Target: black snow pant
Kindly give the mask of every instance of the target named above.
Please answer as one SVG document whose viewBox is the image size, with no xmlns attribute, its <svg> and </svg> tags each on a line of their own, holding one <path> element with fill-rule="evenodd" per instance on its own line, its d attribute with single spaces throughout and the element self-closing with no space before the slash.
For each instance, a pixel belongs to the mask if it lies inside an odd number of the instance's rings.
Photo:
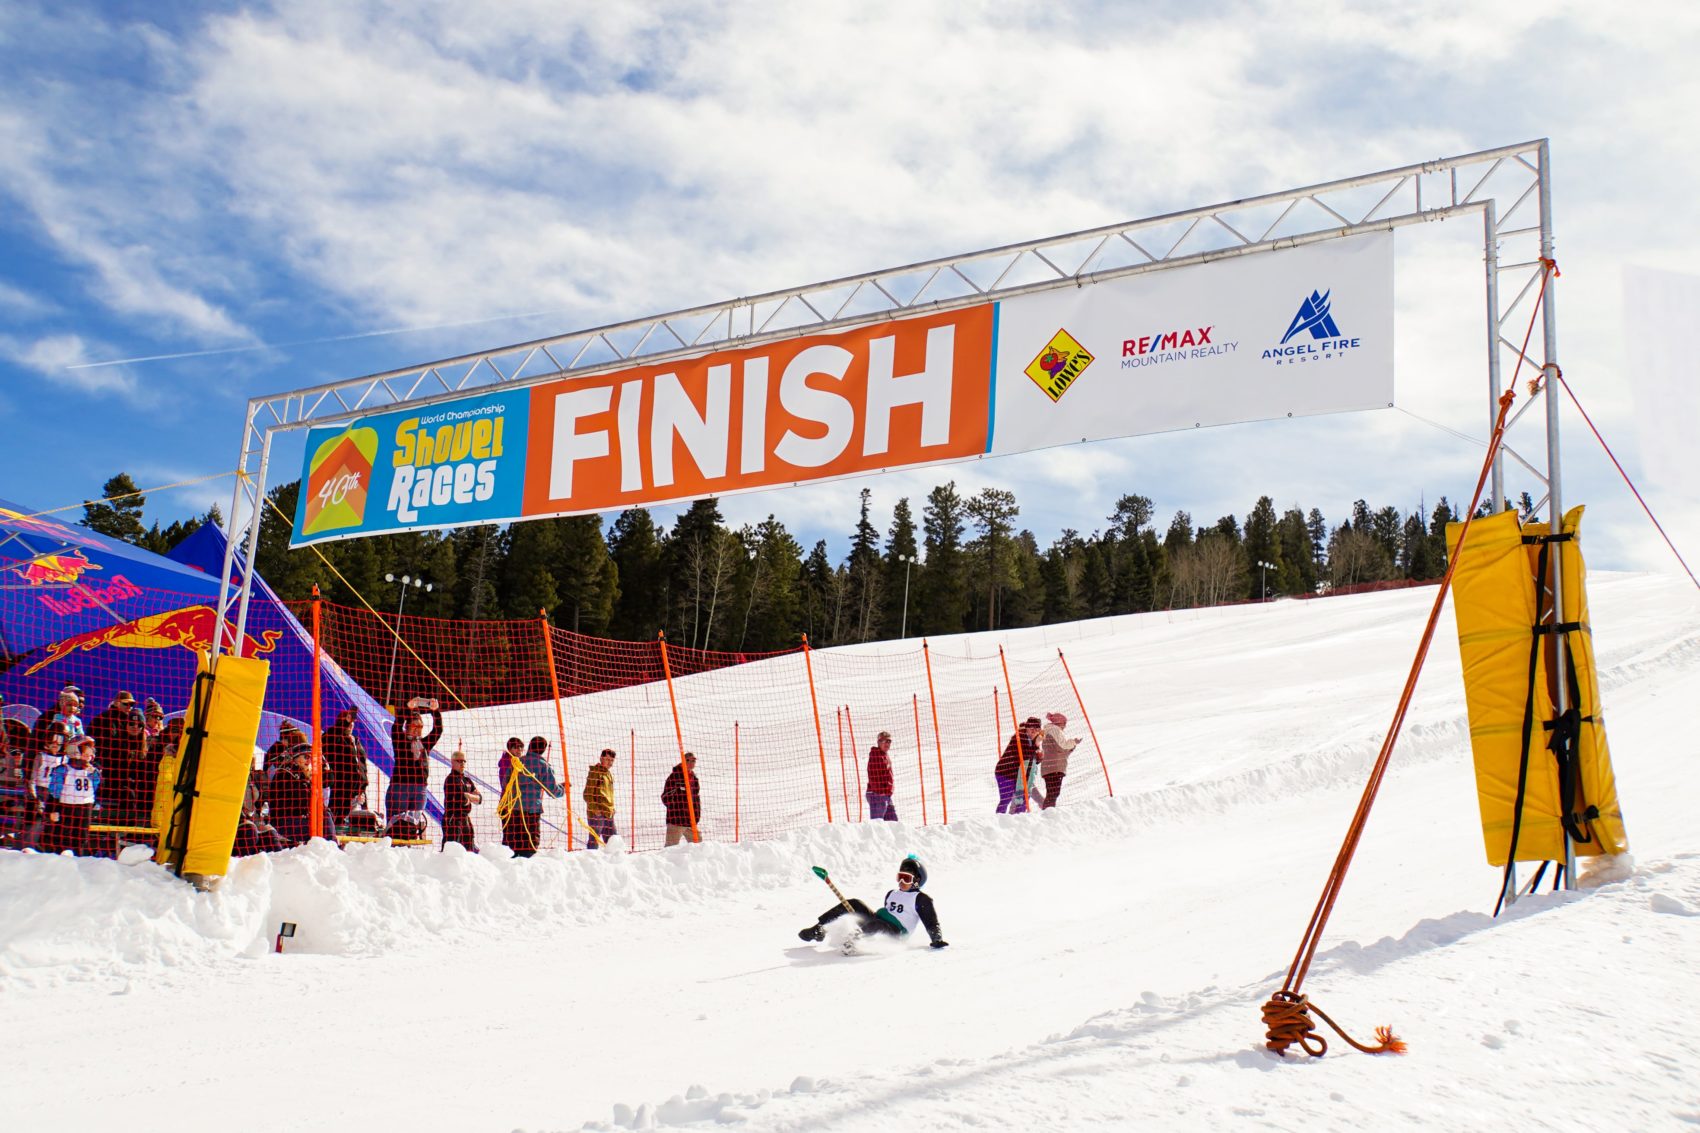
<svg viewBox="0 0 1700 1133">
<path fill-rule="evenodd" d="M 865 933 L 881 933 L 900 936 L 900 930 L 887 921 L 881 918 L 862 901 L 853 897 L 849 901 L 852 908 L 848 910 L 841 904 L 837 904 L 818 917 L 818 923 L 824 925 L 847 915 L 853 915 L 856 919 L 858 927 Z"/>
</svg>

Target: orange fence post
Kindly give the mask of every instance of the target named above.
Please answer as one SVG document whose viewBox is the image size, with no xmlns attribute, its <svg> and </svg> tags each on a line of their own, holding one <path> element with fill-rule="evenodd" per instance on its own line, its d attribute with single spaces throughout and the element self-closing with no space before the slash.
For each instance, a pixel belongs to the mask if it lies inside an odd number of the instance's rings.
<svg viewBox="0 0 1700 1133">
<path fill-rule="evenodd" d="M 1098 741 L 1088 713 L 1079 692 L 1062 650 L 1059 648 L 1058 653 L 1079 707 L 1099 756 L 1101 765 L 1106 781 L 1106 785 L 1109 795 L 1113 798 L 1113 787 L 1110 781 L 1103 751 Z"/>
<path fill-rule="evenodd" d="M 806 633 L 803 637 L 803 650 L 811 700 L 811 706 L 817 733 L 817 743 L 828 824 L 834 822 L 830 801 L 830 785 L 824 753 L 824 737 L 819 712 L 817 695 L 812 673 L 812 662 Z"/>
<path fill-rule="evenodd" d="M 740 729 L 739 722 L 734 720 L 734 843 L 740 841 L 741 825 L 740 745 Z"/>
<path fill-rule="evenodd" d="M 557 718 L 563 780 L 562 784 L 566 806 L 566 821 L 567 849 L 570 853 L 575 847 L 572 789 L 564 725 L 564 714 L 555 662 L 551 629 L 546 611 L 540 610 L 540 619 L 551 686 Z"/>
<path fill-rule="evenodd" d="M 849 733 L 852 764 L 858 784 L 858 792 L 857 809 L 859 822 L 864 820 L 864 794 L 860 772 L 860 749 L 855 738 L 852 714 L 848 704 L 844 708 L 845 718 Z"/>
<path fill-rule="evenodd" d="M 321 601 L 318 585 L 314 584 L 312 594 L 313 665 L 311 702 L 312 752 L 311 777 L 312 804 L 309 817 L 309 837 L 314 838 L 325 837 L 323 819 L 325 808 L 323 797 L 321 668 Z M 329 835 L 334 839 L 334 828 Z"/>
<path fill-rule="evenodd" d="M 932 672 L 930 662 L 930 652 L 928 644 L 924 638 L 923 643 L 923 654 L 929 690 L 929 701 L 933 723 L 940 785 L 941 809 L 941 822 L 948 825 L 948 798 L 942 752 L 942 744 Z"/>
<path fill-rule="evenodd" d="M 700 835 L 694 797 L 691 789 L 690 770 L 684 763 L 684 748 L 681 725 L 678 713 L 664 630 L 658 631 L 658 639 L 675 727 L 679 756 L 679 767 L 682 779 L 682 786 L 687 806 L 687 813 L 690 820 L 692 841 L 700 842 Z"/>
<path fill-rule="evenodd" d="M 1003 671 L 1014 733 L 1017 737 L 1018 771 L 1018 780 L 1024 811 L 1030 808 L 1027 762 L 1020 740 L 1021 728 L 1014 700 L 1012 687 L 1003 646 L 998 646 L 1000 662 Z"/>
<path fill-rule="evenodd" d="M 630 800 L 628 822 L 628 828 L 630 832 L 628 842 L 629 852 L 636 852 L 635 837 L 637 826 L 636 803 L 635 728 L 629 731 Z"/>
<path fill-rule="evenodd" d="M 843 711 L 838 707 L 835 711 L 835 722 L 837 730 L 838 756 L 840 764 L 840 774 L 841 796 L 847 823 L 849 820 L 849 810 L 847 784 L 848 777 L 845 771 L 844 736 Z"/>
<path fill-rule="evenodd" d="M 918 781 L 920 789 L 920 798 L 923 816 L 923 826 L 927 825 L 927 806 L 924 776 L 924 763 L 922 755 L 921 738 L 919 727 L 918 696 L 912 693 L 912 704 L 915 734 L 917 746 L 917 761 Z"/>
</svg>

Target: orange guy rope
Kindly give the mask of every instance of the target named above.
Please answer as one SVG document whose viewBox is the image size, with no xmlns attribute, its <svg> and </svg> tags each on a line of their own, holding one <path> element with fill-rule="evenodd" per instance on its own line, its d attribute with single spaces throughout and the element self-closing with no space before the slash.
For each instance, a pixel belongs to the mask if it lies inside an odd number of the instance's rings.
<svg viewBox="0 0 1700 1133">
<path fill-rule="evenodd" d="M 740 729 L 739 722 L 734 720 L 734 843 L 740 841 L 741 821 L 740 748 Z"/>
<path fill-rule="evenodd" d="M 1699 588 L 1700 583 L 1643 498 L 1635 485 L 1565 380 L 1561 371 L 1555 365 L 1554 374 L 1580 415 L 1587 424 L 1657 531 L 1692 582 Z"/>
</svg>

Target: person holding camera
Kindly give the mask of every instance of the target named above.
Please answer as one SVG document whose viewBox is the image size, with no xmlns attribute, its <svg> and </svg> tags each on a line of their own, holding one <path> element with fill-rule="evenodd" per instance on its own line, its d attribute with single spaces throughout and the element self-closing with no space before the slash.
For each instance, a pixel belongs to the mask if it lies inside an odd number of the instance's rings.
<svg viewBox="0 0 1700 1133">
<path fill-rule="evenodd" d="M 385 800 L 385 818 L 392 823 L 405 812 L 424 812 L 429 770 L 430 755 L 443 733 L 443 721 L 437 698 L 413 697 L 397 714 L 391 730 L 393 765 Z M 428 732 L 422 718 L 422 712 L 429 712 L 434 720 Z"/>
</svg>

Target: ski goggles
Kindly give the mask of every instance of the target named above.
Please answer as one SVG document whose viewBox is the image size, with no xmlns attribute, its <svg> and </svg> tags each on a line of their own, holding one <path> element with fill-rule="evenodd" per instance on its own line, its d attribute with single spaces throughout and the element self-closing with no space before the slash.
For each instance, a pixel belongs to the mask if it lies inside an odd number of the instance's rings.
<svg viewBox="0 0 1700 1133">
<path fill-rule="evenodd" d="M 899 882 L 907 881 L 913 884 L 916 880 L 916 874 L 905 872 L 899 872 L 897 875 Z"/>
</svg>

